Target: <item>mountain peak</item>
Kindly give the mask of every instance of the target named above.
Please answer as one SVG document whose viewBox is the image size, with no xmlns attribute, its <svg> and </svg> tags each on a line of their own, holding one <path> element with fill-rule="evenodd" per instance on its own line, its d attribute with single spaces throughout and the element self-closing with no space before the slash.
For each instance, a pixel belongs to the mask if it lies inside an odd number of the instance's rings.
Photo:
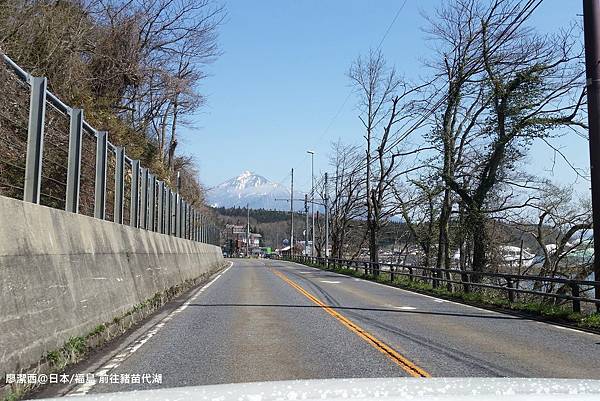
<svg viewBox="0 0 600 401">
<path fill-rule="evenodd" d="M 288 207 L 283 203 L 275 200 L 279 198 L 289 199 L 289 191 L 285 187 L 249 170 L 245 170 L 238 176 L 230 179 L 222 183 L 208 191 L 207 195 L 210 205 L 217 207 L 244 207 L 248 204 L 252 208 L 277 209 L 285 210 Z"/>
</svg>

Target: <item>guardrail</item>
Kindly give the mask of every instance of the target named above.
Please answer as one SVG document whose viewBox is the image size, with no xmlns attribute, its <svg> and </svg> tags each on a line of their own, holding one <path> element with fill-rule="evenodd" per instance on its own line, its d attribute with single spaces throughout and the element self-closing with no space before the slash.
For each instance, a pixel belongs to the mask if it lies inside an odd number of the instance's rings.
<svg viewBox="0 0 600 401">
<path fill-rule="evenodd" d="M 108 132 L 96 130 L 84 119 L 83 110 L 68 106 L 47 89 L 47 78 L 31 76 L 6 55 L 2 54 L 3 61 L 15 82 L 15 91 L 24 94 L 29 91 L 29 105 L 26 134 L 24 122 L 13 122 L 5 115 L 0 115 L 0 127 L 5 124 L 4 131 L 11 133 L 0 142 L 6 152 L 0 152 L 0 179 L 0 194 L 23 199 L 25 201 L 83 214 L 97 218 L 195 241 L 219 245 L 219 231 L 211 221 L 148 169 L 140 165 L 140 161 L 127 157 L 123 147 L 117 146 L 108 141 Z M 24 114 L 16 107 L 8 111 Z M 6 102 L 10 94 L 4 93 Z"/>
<path fill-rule="evenodd" d="M 450 292 L 456 291 L 453 285 L 459 285 L 462 292 L 471 292 L 473 288 L 489 289 L 504 292 L 509 302 L 516 302 L 519 294 L 526 294 L 558 301 L 570 301 L 574 312 L 581 313 L 581 303 L 600 305 L 600 300 L 580 295 L 600 285 L 600 281 L 577 280 L 554 277 L 547 277 L 499 273 L 464 271 L 456 269 L 450 269 L 412 266 L 400 264 L 379 262 L 375 263 L 368 261 L 295 255 L 282 257 L 283 259 L 306 264 L 310 263 L 326 268 L 335 267 L 353 269 L 357 271 L 362 271 L 365 275 L 370 274 L 387 275 L 388 280 L 392 282 L 398 277 L 406 277 L 409 281 L 418 280 L 436 287 L 444 283 Z M 554 292 L 545 292 L 540 289 L 554 284 L 561 284 L 560 290 Z"/>
</svg>

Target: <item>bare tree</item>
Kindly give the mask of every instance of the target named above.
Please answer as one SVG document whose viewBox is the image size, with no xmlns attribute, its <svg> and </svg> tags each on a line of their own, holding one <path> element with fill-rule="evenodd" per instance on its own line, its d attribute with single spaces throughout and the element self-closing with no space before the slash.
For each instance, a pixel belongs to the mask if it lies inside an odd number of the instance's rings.
<svg viewBox="0 0 600 401">
<path fill-rule="evenodd" d="M 574 202 L 572 187 L 559 187 L 549 183 L 540 189 L 541 195 L 540 200 L 531 207 L 538 213 L 530 224 L 523 227 L 532 235 L 539 245 L 543 257 L 537 275 L 554 277 L 560 275 L 569 278 L 576 277 L 584 280 L 591 272 L 590 260 L 583 259 L 583 263 L 568 265 L 567 258 L 575 252 L 580 251 L 590 233 L 591 225 L 591 204 L 588 198 Z M 537 283 L 538 288 L 541 283 Z M 548 287 L 548 291 L 553 289 Z"/>
<path fill-rule="evenodd" d="M 351 222 L 362 216 L 364 209 L 363 205 L 365 201 L 364 194 L 364 177 L 362 173 L 361 152 L 358 146 L 344 145 L 340 140 L 332 144 L 332 151 L 329 162 L 334 172 L 330 179 L 328 195 L 329 199 L 329 211 L 331 246 L 331 253 L 333 257 L 344 258 L 343 252 Z"/>
<path fill-rule="evenodd" d="M 378 235 L 388 218 L 395 214 L 393 188 L 400 176 L 407 172 L 400 169 L 402 158 L 417 150 L 402 151 L 402 146 L 412 131 L 401 132 L 402 124 L 409 118 L 412 105 L 411 96 L 421 87 L 412 87 L 399 77 L 393 67 L 388 67 L 381 51 L 371 51 L 366 59 L 358 57 L 350 69 L 349 76 L 359 98 L 359 117 L 365 132 L 364 137 L 366 145 L 364 162 L 365 170 L 365 189 L 367 214 L 366 218 L 370 260 L 374 265 L 376 275 L 379 256 L 379 248 Z"/>
<path fill-rule="evenodd" d="M 411 180 L 404 186 L 396 188 L 395 193 L 399 208 L 399 212 L 412 237 L 421 250 L 423 256 L 421 262 L 424 267 L 430 267 L 435 243 L 435 236 L 439 219 L 439 205 L 441 201 L 440 196 L 442 192 L 442 186 L 435 182 L 435 176 L 426 176 Z"/>
<path fill-rule="evenodd" d="M 444 162 L 442 177 L 448 186 L 440 219 L 440 248 L 437 253 L 442 258 L 441 247 L 448 247 L 447 228 L 448 216 L 444 213 L 452 210 L 450 188 L 460 199 L 465 211 L 465 221 L 473 242 L 473 271 L 482 272 L 487 264 L 487 248 L 489 241 L 486 229 L 487 216 L 494 212 L 493 201 L 499 198 L 503 190 L 515 184 L 515 168 L 522 159 L 533 140 L 548 138 L 556 127 L 568 125 L 581 125 L 578 114 L 582 104 L 582 71 L 577 61 L 581 54 L 568 34 L 557 36 L 543 36 L 522 25 L 535 9 L 536 2 L 521 3 L 510 0 L 496 0 L 488 4 L 473 0 L 457 0 L 442 12 L 449 17 L 434 27 L 433 34 L 447 45 L 448 52 L 443 55 L 442 70 L 448 73 L 444 113 L 437 130 L 443 146 Z M 449 261 L 449 251 L 443 255 L 446 266 Z"/>
</svg>

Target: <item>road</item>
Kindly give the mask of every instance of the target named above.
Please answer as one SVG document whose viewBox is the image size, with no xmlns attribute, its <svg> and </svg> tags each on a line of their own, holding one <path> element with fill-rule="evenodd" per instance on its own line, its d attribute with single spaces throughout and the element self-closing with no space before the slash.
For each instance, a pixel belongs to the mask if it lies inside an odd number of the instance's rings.
<svg viewBox="0 0 600 401">
<path fill-rule="evenodd" d="M 427 376 L 438 377 L 480 376 L 493 377 L 529 377 L 600 378 L 600 336 L 463 305 L 283 261 L 240 259 L 206 286 L 192 294 L 188 301 L 123 350 L 105 366 L 104 374 L 130 374 L 161 373 L 163 387 L 290 379 Z M 76 388 L 77 394 L 155 388 L 158 384 L 100 384 Z"/>
</svg>

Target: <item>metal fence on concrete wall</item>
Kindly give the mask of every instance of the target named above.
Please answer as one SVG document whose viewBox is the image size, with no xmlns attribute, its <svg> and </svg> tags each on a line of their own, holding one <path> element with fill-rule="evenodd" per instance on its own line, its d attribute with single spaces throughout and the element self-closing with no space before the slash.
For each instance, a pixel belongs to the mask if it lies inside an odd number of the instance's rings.
<svg viewBox="0 0 600 401">
<path fill-rule="evenodd" d="M 196 241 L 219 245 L 219 231 L 209 218 L 201 213 L 147 168 L 125 154 L 124 149 L 108 141 L 108 132 L 97 130 L 85 121 L 83 110 L 69 107 L 47 89 L 47 78 L 30 75 L 8 57 L 2 53 L 4 64 L 8 67 L 1 70 L 3 106 L 0 111 L 0 195 L 8 196 L 26 201 L 156 232 Z"/>
</svg>

